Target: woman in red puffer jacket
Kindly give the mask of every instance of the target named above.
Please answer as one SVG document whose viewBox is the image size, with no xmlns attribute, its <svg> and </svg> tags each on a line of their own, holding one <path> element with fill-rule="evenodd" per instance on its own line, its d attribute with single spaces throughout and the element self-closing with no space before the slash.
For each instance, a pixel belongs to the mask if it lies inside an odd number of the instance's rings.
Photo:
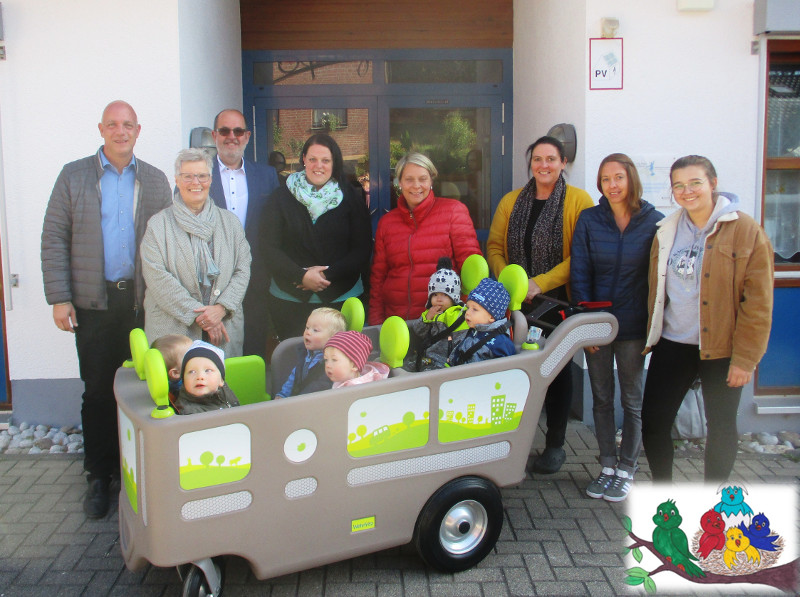
<svg viewBox="0 0 800 597">
<path fill-rule="evenodd" d="M 432 191 L 433 179 L 439 174 L 429 158 L 419 153 L 411 152 L 399 160 L 396 167 L 396 182 L 401 192 L 397 207 L 382 218 L 378 225 L 375 242 L 370 284 L 369 323 L 375 325 L 382 323 L 388 316 L 396 315 L 406 319 L 416 319 L 425 308 L 428 297 L 428 283 L 440 257 L 451 257 L 457 272 L 468 255 L 481 253 L 474 227 L 466 206 L 457 200 L 435 197 Z"/>
</svg>

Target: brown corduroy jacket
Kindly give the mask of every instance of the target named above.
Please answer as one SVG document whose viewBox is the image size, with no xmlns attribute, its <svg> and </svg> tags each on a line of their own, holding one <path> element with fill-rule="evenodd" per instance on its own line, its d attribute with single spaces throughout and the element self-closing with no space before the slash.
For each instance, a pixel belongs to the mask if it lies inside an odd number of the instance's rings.
<svg viewBox="0 0 800 597">
<path fill-rule="evenodd" d="M 752 371 L 766 352 L 772 317 L 774 268 L 774 255 L 772 246 L 763 229 L 753 218 L 741 212 L 736 211 L 720 216 L 707 238 L 702 264 L 699 306 L 700 359 L 731 358 L 731 364 L 747 371 Z M 667 263 L 672 247 L 680 214 L 679 210 L 660 222 L 651 248 L 649 272 L 649 308 L 648 335 L 645 352 L 657 343 L 661 336 L 666 295 L 666 279 Z"/>
</svg>

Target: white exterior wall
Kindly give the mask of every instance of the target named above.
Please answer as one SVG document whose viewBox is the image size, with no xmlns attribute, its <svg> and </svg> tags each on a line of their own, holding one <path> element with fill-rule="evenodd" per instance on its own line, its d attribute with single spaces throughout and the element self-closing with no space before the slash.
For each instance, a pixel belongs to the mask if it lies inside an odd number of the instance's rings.
<svg viewBox="0 0 800 597">
<path fill-rule="evenodd" d="M 528 180 L 523 155 L 527 145 L 559 121 L 576 125 L 579 148 L 575 163 L 569 167 L 569 183 L 587 190 L 596 200 L 599 196 L 596 186 L 597 167 L 604 156 L 613 152 L 624 152 L 635 159 L 648 158 L 669 166 L 674 158 L 691 153 L 706 155 L 716 165 L 721 189 L 739 194 L 745 211 L 755 215 L 759 164 L 759 93 L 764 91 L 759 82 L 759 56 L 751 54 L 753 0 L 717 0 L 714 10 L 706 12 L 678 12 L 675 0 L 650 0 L 642 3 L 625 0 L 516 0 L 514 4 L 514 102 L 515 108 L 514 187 L 518 187 Z M 620 26 L 616 36 L 623 38 L 624 90 L 589 90 L 589 38 L 600 37 L 602 17 L 618 17 Z"/>
<path fill-rule="evenodd" d="M 58 331 L 52 320 L 52 308 L 45 303 L 40 264 L 40 242 L 43 217 L 54 182 L 63 164 L 95 152 L 102 142 L 97 127 L 104 105 L 115 99 L 126 99 L 135 109 L 142 127 L 135 154 L 171 175 L 174 156 L 181 147 L 188 145 L 189 130 L 195 126 L 211 126 L 214 114 L 223 107 L 242 106 L 239 0 L 141 0 L 135 3 L 111 3 L 101 0 L 64 1 L 56 0 L 5 0 L 2 4 L 7 61 L 0 62 L 0 184 L 7 229 L 0 231 L 9 249 L 4 257 L 10 273 L 19 274 L 19 289 L 5 285 L 7 351 L 15 412 L 29 399 L 56 400 L 61 396 L 29 396 L 15 390 L 16 381 L 39 379 L 73 379 L 79 376 L 73 335 Z"/>
<path fill-rule="evenodd" d="M 588 82 L 585 64 L 588 45 L 583 27 L 587 5 L 596 1 L 576 0 L 514 0 L 514 45 L 513 49 L 514 71 L 513 95 L 514 107 L 513 188 L 520 188 L 530 179 L 524 152 L 532 142 L 544 135 L 552 126 L 563 122 L 575 125 L 578 139 L 576 161 L 568 167 L 567 181 L 575 186 L 583 187 L 584 172 L 586 109 Z"/>
</svg>

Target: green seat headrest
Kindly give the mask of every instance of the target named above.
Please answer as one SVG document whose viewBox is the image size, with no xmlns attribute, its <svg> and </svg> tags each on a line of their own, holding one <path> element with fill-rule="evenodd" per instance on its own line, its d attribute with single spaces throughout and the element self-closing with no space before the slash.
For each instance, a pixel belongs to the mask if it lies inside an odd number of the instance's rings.
<svg viewBox="0 0 800 597">
<path fill-rule="evenodd" d="M 381 327 L 379 340 L 381 355 L 381 361 L 391 368 L 397 368 L 402 367 L 404 359 L 408 352 L 410 340 L 410 336 L 408 327 L 405 321 L 401 318 L 397 316 L 391 316 L 384 321 Z"/>
<path fill-rule="evenodd" d="M 363 304 L 358 297 L 351 297 L 345 300 L 341 308 L 341 312 L 347 323 L 347 329 L 350 330 L 361 332 L 364 326 L 365 320 L 365 312 Z"/>
<path fill-rule="evenodd" d="M 462 287 L 462 294 L 467 295 L 478 285 L 481 280 L 489 276 L 489 268 L 486 260 L 481 254 L 474 254 L 467 257 L 462 265 L 460 276 Z"/>
<path fill-rule="evenodd" d="M 145 379 L 144 362 L 144 355 L 149 349 L 149 345 L 144 331 L 140 328 L 134 328 L 129 335 L 129 341 L 134 370 L 141 381 Z"/>
<path fill-rule="evenodd" d="M 498 280 L 506 289 L 510 295 L 509 311 L 516 311 L 521 309 L 521 303 L 525 300 L 528 291 L 529 281 L 527 274 L 521 266 L 517 264 L 510 264 L 505 267 L 499 275 Z"/>
</svg>

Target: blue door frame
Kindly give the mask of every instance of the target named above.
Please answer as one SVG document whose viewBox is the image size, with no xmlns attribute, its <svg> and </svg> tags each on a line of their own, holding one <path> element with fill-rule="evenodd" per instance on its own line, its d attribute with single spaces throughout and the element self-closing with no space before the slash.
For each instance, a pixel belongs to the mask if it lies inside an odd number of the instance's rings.
<svg viewBox="0 0 800 597">
<path fill-rule="evenodd" d="M 267 130 L 266 109 L 369 108 L 369 138 L 370 158 L 370 180 L 378 183 L 372 185 L 373 193 L 377 192 L 377 204 L 372 206 L 373 230 L 379 218 L 390 208 L 389 138 L 389 109 L 394 108 L 430 108 L 434 106 L 453 108 L 491 108 L 491 210 L 493 214 L 500 199 L 511 187 L 512 159 L 510 150 L 513 145 L 511 116 L 512 112 L 512 53 L 510 49 L 433 50 L 368 50 L 327 52 L 311 51 L 243 51 L 243 69 L 244 113 L 254 115 L 254 140 L 248 148 L 250 158 L 265 163 L 271 149 L 271 133 Z M 499 60 L 502 65 L 503 77 L 500 83 L 392 84 L 375 80 L 384 70 L 388 60 Z M 255 64 L 261 62 L 290 61 L 295 62 L 355 61 L 372 60 L 373 83 L 364 84 L 318 85 L 256 85 L 253 76 Z M 483 230 L 478 233 L 484 241 L 488 231 Z"/>
</svg>

